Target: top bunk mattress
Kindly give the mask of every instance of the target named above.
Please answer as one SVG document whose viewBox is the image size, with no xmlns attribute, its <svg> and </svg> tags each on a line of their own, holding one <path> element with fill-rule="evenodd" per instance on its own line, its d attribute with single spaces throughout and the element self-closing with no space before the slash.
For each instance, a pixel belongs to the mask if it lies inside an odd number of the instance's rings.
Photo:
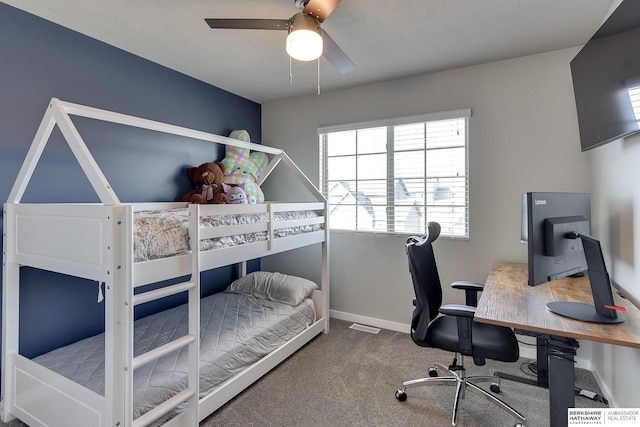
<svg viewBox="0 0 640 427">
<path fill-rule="evenodd" d="M 146 261 L 189 253 L 188 225 L 189 209 L 183 208 L 163 210 L 148 210 L 134 212 L 134 262 Z M 204 251 L 268 240 L 269 234 L 265 231 L 259 231 L 218 237 L 201 241 L 200 250 Z M 206 227 L 214 227 L 269 222 L 270 215 L 266 213 L 256 213 L 254 214 L 230 214 L 200 217 L 200 225 Z M 286 237 L 297 234 L 318 231 L 324 228 L 323 224 L 311 224 L 296 227 L 276 228 L 273 233 L 274 238 Z M 280 221 L 318 217 L 318 212 L 311 211 L 293 211 L 277 212 L 273 214 L 273 221 Z"/>
<path fill-rule="evenodd" d="M 296 306 L 234 293 L 222 292 L 201 299 L 200 384 L 200 397 L 204 396 L 237 373 L 267 355 L 310 326 L 316 318 L 313 302 L 309 297 Z M 188 350 L 183 348 L 137 369 L 134 374 L 134 419 L 186 388 L 188 373 Z M 105 379 L 104 359 L 105 343 L 105 334 L 100 334 L 38 356 L 34 361 L 99 394 L 104 395 Z M 134 357 L 144 353 L 185 335 L 188 329 L 188 311 L 186 304 L 135 321 Z"/>
</svg>

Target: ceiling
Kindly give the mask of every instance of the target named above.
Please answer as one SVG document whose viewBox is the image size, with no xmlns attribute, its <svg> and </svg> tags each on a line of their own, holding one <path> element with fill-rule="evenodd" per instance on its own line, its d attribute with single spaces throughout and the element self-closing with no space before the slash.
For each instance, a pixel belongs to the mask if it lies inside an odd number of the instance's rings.
<svg viewBox="0 0 640 427">
<path fill-rule="evenodd" d="M 343 0 L 321 26 L 352 60 L 358 68 L 343 76 L 324 59 L 319 62 L 319 80 L 321 92 L 444 70 L 583 45 L 603 22 L 615 0 Z M 318 79 L 318 62 L 292 62 L 292 83 L 289 77 L 289 59 L 284 46 L 287 31 L 210 29 L 203 18 L 288 18 L 299 11 L 292 0 L 3 0 L 3 2 L 256 102 L 266 103 L 288 98 L 317 93 Z"/>
</svg>

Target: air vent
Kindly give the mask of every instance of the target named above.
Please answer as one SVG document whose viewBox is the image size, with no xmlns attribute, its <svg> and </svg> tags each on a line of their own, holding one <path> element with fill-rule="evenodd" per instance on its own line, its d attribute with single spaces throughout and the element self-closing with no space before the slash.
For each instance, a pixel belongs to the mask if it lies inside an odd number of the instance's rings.
<svg viewBox="0 0 640 427">
<path fill-rule="evenodd" d="M 356 330 L 373 334 L 378 334 L 380 331 L 380 329 L 375 327 L 367 326 L 355 323 L 348 328 Z"/>
</svg>

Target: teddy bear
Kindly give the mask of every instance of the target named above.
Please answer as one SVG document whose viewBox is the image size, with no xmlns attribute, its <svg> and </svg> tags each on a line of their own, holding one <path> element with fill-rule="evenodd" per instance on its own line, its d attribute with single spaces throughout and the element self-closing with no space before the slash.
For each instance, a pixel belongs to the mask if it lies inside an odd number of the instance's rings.
<svg viewBox="0 0 640 427">
<path fill-rule="evenodd" d="M 225 149 L 225 158 L 221 161 L 225 166 L 226 170 L 222 182 L 229 185 L 236 186 L 244 185 L 244 189 L 249 203 L 264 203 L 264 195 L 260 187 L 256 182 L 269 161 L 267 155 L 261 152 L 252 152 L 247 148 L 238 147 L 231 145 L 227 145 Z M 247 130 L 234 130 L 228 137 L 238 139 L 246 142 L 250 142 L 250 138 Z"/>
<path fill-rule="evenodd" d="M 224 164 L 220 162 L 206 162 L 196 167 L 192 167 L 187 170 L 187 175 L 196 187 L 181 198 L 182 202 L 187 202 L 199 204 L 226 204 L 230 201 L 228 196 L 226 195 L 222 186 L 222 181 L 226 168 Z"/>
</svg>

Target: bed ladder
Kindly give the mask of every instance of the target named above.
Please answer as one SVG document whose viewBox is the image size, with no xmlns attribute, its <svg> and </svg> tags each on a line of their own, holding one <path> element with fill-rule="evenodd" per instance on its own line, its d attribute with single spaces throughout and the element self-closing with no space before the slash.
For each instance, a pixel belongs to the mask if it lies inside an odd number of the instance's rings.
<svg viewBox="0 0 640 427">
<path fill-rule="evenodd" d="M 199 205 L 190 205 L 189 210 L 190 219 L 189 232 L 191 249 L 191 273 L 190 280 L 134 295 L 133 300 L 134 306 L 184 292 L 188 292 L 188 330 L 187 334 L 157 348 L 133 358 L 133 370 L 143 366 L 184 347 L 188 347 L 189 363 L 188 383 L 186 388 L 156 407 L 137 418 L 132 423 L 132 427 L 144 427 L 149 425 L 171 411 L 186 403 L 186 408 L 178 415 L 187 421 L 179 425 L 197 426 L 199 421 L 198 414 L 199 386 L 199 361 L 200 285 L 200 263 L 199 242 L 200 238 L 199 215 Z"/>
</svg>

